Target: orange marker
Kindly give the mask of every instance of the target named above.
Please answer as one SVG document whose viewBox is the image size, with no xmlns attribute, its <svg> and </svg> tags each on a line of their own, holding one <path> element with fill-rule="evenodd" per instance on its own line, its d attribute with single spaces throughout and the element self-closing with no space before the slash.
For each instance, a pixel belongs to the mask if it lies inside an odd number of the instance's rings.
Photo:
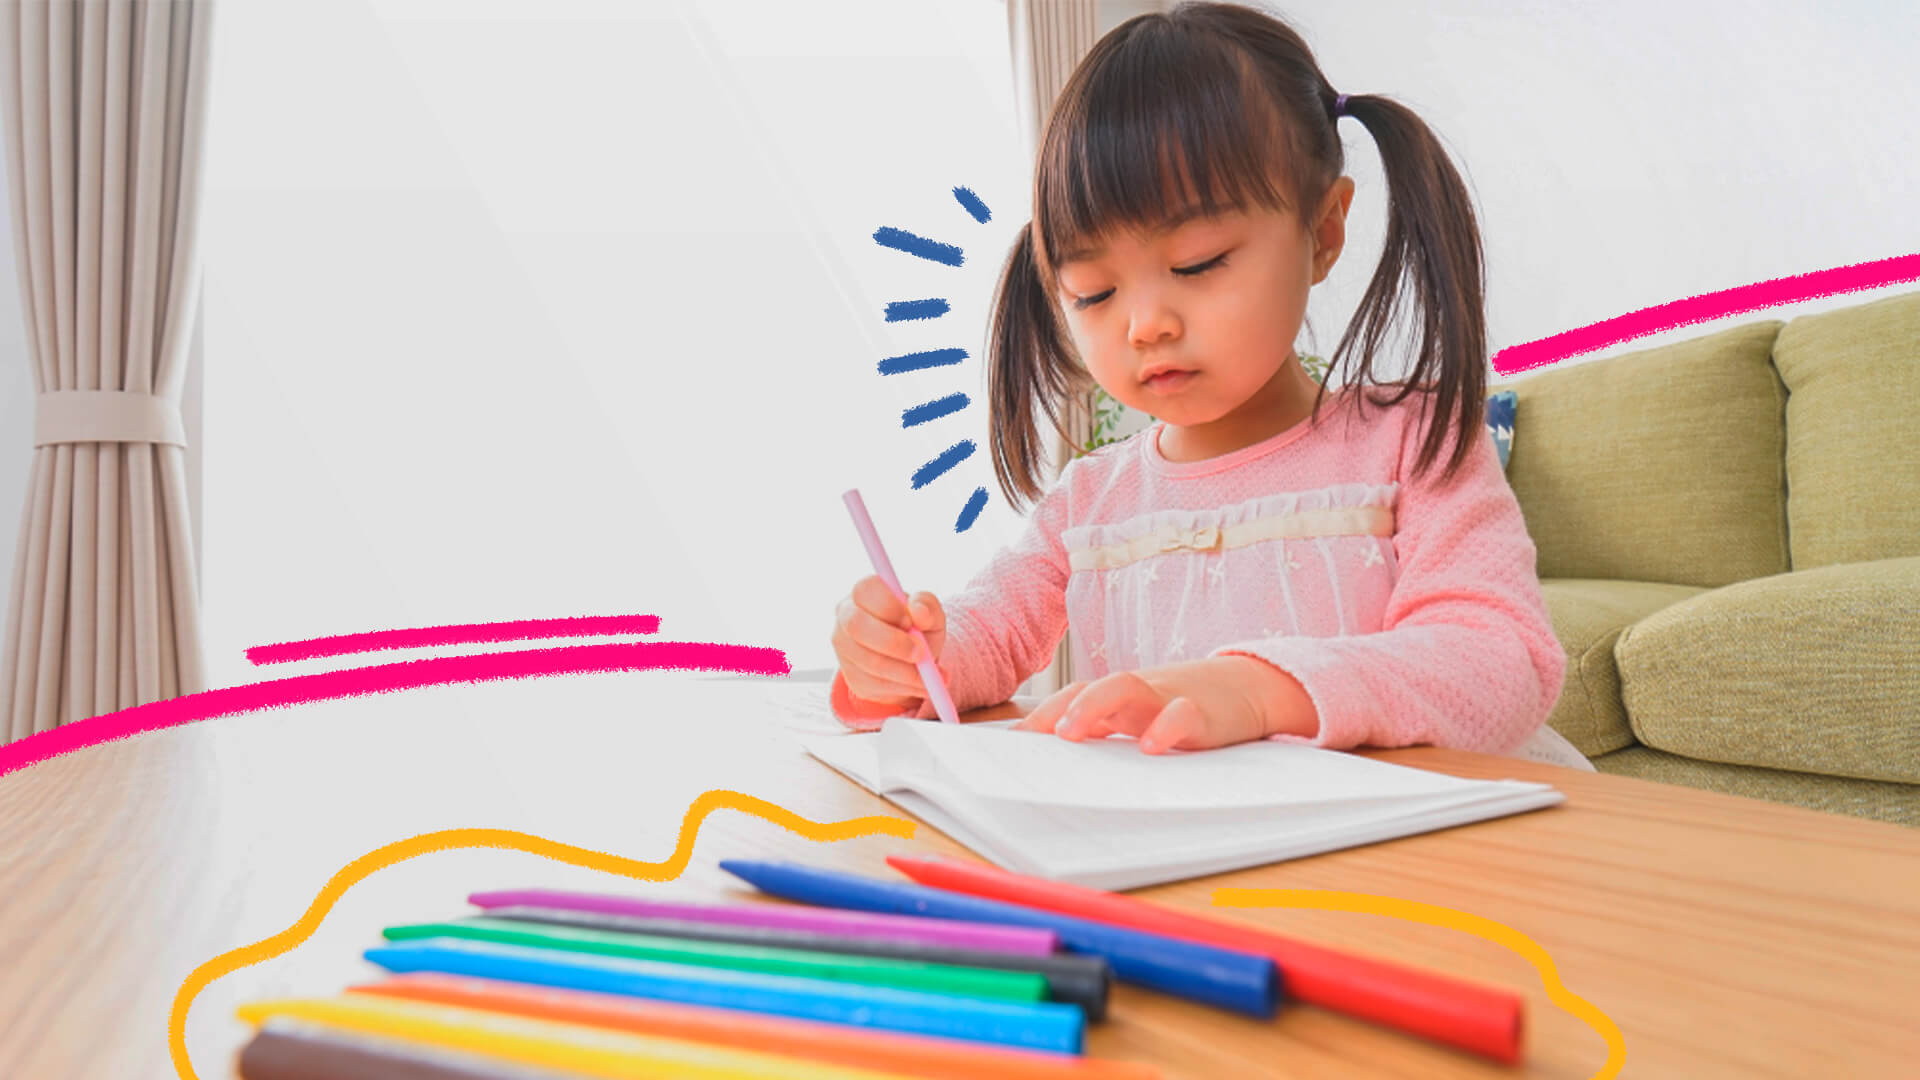
<svg viewBox="0 0 1920 1080">
<path fill-rule="evenodd" d="M 725 1046 L 873 1070 L 944 1080 L 973 1080 L 989 1076 L 999 1080 L 1158 1080 L 1162 1073 L 1154 1066 L 1000 1047 L 736 1011 L 451 975 L 408 974 L 349 989 L 349 994 L 373 994 Z"/>
</svg>

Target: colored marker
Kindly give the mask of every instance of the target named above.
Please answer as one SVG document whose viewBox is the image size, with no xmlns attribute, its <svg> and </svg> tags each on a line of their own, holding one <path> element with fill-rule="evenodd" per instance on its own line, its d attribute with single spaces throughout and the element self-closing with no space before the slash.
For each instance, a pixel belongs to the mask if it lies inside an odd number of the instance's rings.
<svg viewBox="0 0 1920 1080">
<path fill-rule="evenodd" d="M 857 488 L 844 492 L 843 499 L 850 513 L 876 574 L 903 605 L 909 600 L 897 577 Z M 916 663 L 923 685 L 934 705 L 937 714 L 943 722 L 958 724 L 959 718 L 947 686 L 921 630 L 909 622 L 908 631 L 918 644 L 923 658 Z"/>
<path fill-rule="evenodd" d="M 728 925 L 768 927 L 920 943 L 962 949 L 972 949 L 1044 956 L 1054 953 L 1059 945 L 1055 933 L 1041 929 L 938 919 L 857 913 L 764 903 L 727 905 L 665 902 L 632 897 L 536 889 L 473 893 L 467 901 L 483 909 L 512 906 L 539 906 L 616 915 L 680 919 Z"/>
<path fill-rule="evenodd" d="M 327 1025 L 278 1018 L 268 1019 L 242 1049 L 236 1064 L 239 1080 L 313 1080 L 326 1077 L 377 1077 L 397 1080 L 578 1080 L 580 1073 L 563 1073 L 468 1052 L 455 1051 L 387 1036 L 371 1036 Z"/>
<path fill-rule="evenodd" d="M 1173 910 L 1127 896 L 1020 875 L 986 865 L 951 860 L 890 856 L 888 862 L 911 878 L 929 886 L 1052 911 L 1225 948 L 1264 953 L 1280 966 L 1293 997 L 1512 1064 L 1519 1060 L 1524 1003 L 1519 994 L 1300 941 L 1267 931 Z"/>
<path fill-rule="evenodd" d="M 451 938 L 438 938 L 366 950 L 367 960 L 394 972 L 429 971 L 639 997 L 1076 1054 L 1082 1049 L 1085 1016 L 1073 1006 L 1045 1002 L 1017 1003 L 950 996 L 833 981 L 572 953 Z"/>
<path fill-rule="evenodd" d="M 999 1047 L 781 1017 L 448 975 L 414 974 L 349 988 L 349 994 L 377 994 L 695 1041 L 701 1041 L 940 1080 L 974 1080 L 985 1075 L 1000 1080 L 1156 1080 L 1162 1073 L 1152 1065 Z"/>
<path fill-rule="evenodd" d="M 1068 950 L 1105 956 L 1117 978 L 1171 994 L 1260 1017 L 1272 1016 L 1280 993 L 1279 976 L 1267 956 L 1227 950 L 1044 911 L 911 884 L 882 881 L 791 863 L 722 859 L 720 867 L 767 893 L 788 899 L 834 907 L 991 921 L 1053 929 Z"/>
<path fill-rule="evenodd" d="M 893 987 L 960 996 L 1031 1002 L 1045 998 L 1046 981 L 1037 974 L 906 962 L 890 959 L 698 941 L 598 929 L 489 918 L 470 919 L 389 927 L 382 932 L 391 942 L 448 937 L 575 952 Z"/>
<path fill-rule="evenodd" d="M 933 947 L 911 943 L 778 929 L 719 925 L 691 921 L 610 915 L 531 906 L 494 908 L 487 913 L 492 918 L 703 941 L 847 955 L 883 957 L 923 964 L 939 964 L 1035 973 L 1045 980 L 1047 998 L 1079 1006 L 1093 1022 L 1104 1019 L 1112 972 L 1103 957 L 1065 953 L 1045 957 Z"/>
<path fill-rule="evenodd" d="M 489 1055 L 498 1059 L 600 1077 L 635 1078 L 665 1076 L 695 1080 L 842 1080 L 846 1078 L 903 1080 L 901 1073 L 863 1070 L 697 1042 L 639 1035 L 365 994 L 338 998 L 278 1000 L 242 1005 L 237 1014 L 247 1022 L 262 1023 L 271 1018 L 288 1017 L 370 1035 L 402 1039 L 450 1050 Z"/>
</svg>

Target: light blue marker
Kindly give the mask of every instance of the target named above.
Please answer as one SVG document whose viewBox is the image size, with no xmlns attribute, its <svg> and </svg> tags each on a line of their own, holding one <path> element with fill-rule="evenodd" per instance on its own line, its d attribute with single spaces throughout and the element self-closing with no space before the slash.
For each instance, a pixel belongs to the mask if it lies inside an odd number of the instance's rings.
<svg viewBox="0 0 1920 1080">
<path fill-rule="evenodd" d="M 1082 1053 L 1085 1017 L 1077 1006 L 1055 1003 L 1010 1003 L 809 978 L 709 968 L 673 963 L 569 953 L 497 943 L 450 938 L 431 938 L 369 949 L 363 955 L 373 963 L 393 972 L 436 972 L 630 996 L 1072 1054 Z"/>
</svg>

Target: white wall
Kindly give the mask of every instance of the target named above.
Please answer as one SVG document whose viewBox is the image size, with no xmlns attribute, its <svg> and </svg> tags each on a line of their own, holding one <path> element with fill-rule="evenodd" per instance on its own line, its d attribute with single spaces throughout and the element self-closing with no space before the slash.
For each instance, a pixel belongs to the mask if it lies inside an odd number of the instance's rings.
<svg viewBox="0 0 1920 1080">
<path fill-rule="evenodd" d="M 1027 186 L 1015 139 L 1004 10 L 978 0 L 910 4 L 873 0 L 825 5 L 388 2 L 228 6 L 209 223 L 206 610 L 214 680 L 250 677 L 237 658 L 246 645 L 309 635 L 438 622 L 626 612 L 659 613 L 665 638 L 779 645 L 800 669 L 826 666 L 833 602 L 868 568 L 838 496 L 860 486 L 909 586 L 952 591 L 1018 523 L 997 498 L 966 535 L 952 530 L 967 496 L 990 479 L 980 362 L 988 295 Z M 886 224 L 963 246 L 968 261 L 956 270 L 880 247 L 870 236 Z M 881 377 L 881 358 L 951 345 L 970 350 L 968 365 Z M 979 446 L 973 458 L 920 492 L 907 483 L 915 468 L 964 436 Z M 977 400 L 965 413 L 903 431 L 901 410 L 960 389 Z M 932 322 L 883 323 L 887 302 L 939 296 L 955 310 Z M 995 213 L 981 225 L 952 196 L 968 185 Z"/>
<path fill-rule="evenodd" d="M 1920 41 L 1920 6 L 1903 0 L 1808 4 L 1778 0 L 1630 0 L 1602 5 L 1471 0 L 1426 4 L 1344 0 L 1266 5 L 1293 20 L 1340 92 L 1392 94 L 1421 114 L 1451 147 L 1477 200 L 1486 250 L 1490 347 L 1501 349 L 1660 303 L 1768 279 L 1920 251 L 1920 83 L 1913 44 Z M 1376 264 L 1385 222 L 1384 186 L 1376 148 L 1357 120 L 1339 124 L 1357 186 L 1348 251 L 1308 307 L 1323 355 L 1334 347 Z M 1911 285 L 1781 307 L 1634 341 L 1609 352 L 1641 348 L 1763 318 L 1786 318 L 1919 287 Z"/>
<path fill-rule="evenodd" d="M 253 678 L 238 650 L 266 640 L 431 622 L 632 611 L 661 613 L 664 636 L 779 645 L 800 668 L 824 666 L 832 597 L 865 568 L 836 496 L 861 485 L 911 586 L 950 590 L 1017 524 L 996 498 L 971 534 L 954 536 L 951 519 L 975 484 L 990 487 L 978 360 L 993 269 L 1026 210 L 1004 54 L 1005 12 L 991 0 L 784 3 L 362 2 L 222 6 L 208 240 L 205 586 L 215 684 Z M 1920 37 L 1920 7 L 1905 3 L 1526 4 L 1341 2 L 1287 5 L 1339 89 L 1397 94 L 1431 120 L 1463 161 L 1484 217 L 1495 349 L 1704 290 L 1908 252 L 1915 247 L 1917 78 L 1898 53 Z M 0 259 L 0 566 L 9 566 L 30 447 L 24 336 L 11 251 Z M 1343 121 L 1358 192 L 1351 249 L 1309 308 L 1322 350 L 1331 349 L 1378 254 L 1383 195 L 1371 141 Z M 890 224 L 964 245 L 969 265 L 954 271 L 876 247 L 870 232 Z M 879 378 L 879 357 L 953 344 L 975 354 L 967 368 Z M 911 468 L 963 435 L 981 451 L 927 491 L 908 490 Z M 957 388 L 976 395 L 968 413 L 903 432 L 900 409 Z M 937 323 L 881 323 L 885 301 L 945 294 L 956 309 Z M 996 213 L 976 226 L 947 192 L 964 182 Z M 1855 296 L 1770 312 L 1781 316 L 1865 299 Z"/>
</svg>

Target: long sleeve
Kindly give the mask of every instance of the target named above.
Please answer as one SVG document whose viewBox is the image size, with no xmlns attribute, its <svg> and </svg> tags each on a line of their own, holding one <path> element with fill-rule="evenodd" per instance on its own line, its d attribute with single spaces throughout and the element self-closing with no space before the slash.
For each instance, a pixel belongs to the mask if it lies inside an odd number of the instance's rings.
<svg viewBox="0 0 1920 1080">
<path fill-rule="evenodd" d="M 1537 577 L 1533 545 L 1488 433 L 1476 424 L 1476 444 L 1456 476 L 1442 485 L 1439 474 L 1453 443 L 1423 477 L 1411 478 L 1417 438 L 1403 439 L 1393 544 L 1399 570 L 1378 632 L 1342 637 L 1288 636 L 1239 641 L 1212 652 L 1260 657 L 1301 681 L 1316 707 L 1321 724 L 1312 744 L 1329 747 L 1434 745 L 1499 753 L 1516 747 L 1543 724 L 1561 689 L 1566 659 L 1551 626 Z"/>
<path fill-rule="evenodd" d="M 939 661 L 957 709 L 962 711 L 1005 702 L 1029 676 L 1044 668 L 1067 626 L 1065 595 L 1069 573 L 1067 556 L 1059 537 L 1068 520 L 1067 480 L 1078 460 L 1034 507 L 1019 538 L 1002 550 L 956 594 L 940 598 L 946 617 L 946 638 Z M 835 715 L 852 726 L 867 727 L 895 711 L 859 701 L 847 693 L 842 675 L 836 672 L 830 698 Z M 917 715 L 925 720 L 936 716 L 930 702 L 923 702 Z"/>
</svg>

